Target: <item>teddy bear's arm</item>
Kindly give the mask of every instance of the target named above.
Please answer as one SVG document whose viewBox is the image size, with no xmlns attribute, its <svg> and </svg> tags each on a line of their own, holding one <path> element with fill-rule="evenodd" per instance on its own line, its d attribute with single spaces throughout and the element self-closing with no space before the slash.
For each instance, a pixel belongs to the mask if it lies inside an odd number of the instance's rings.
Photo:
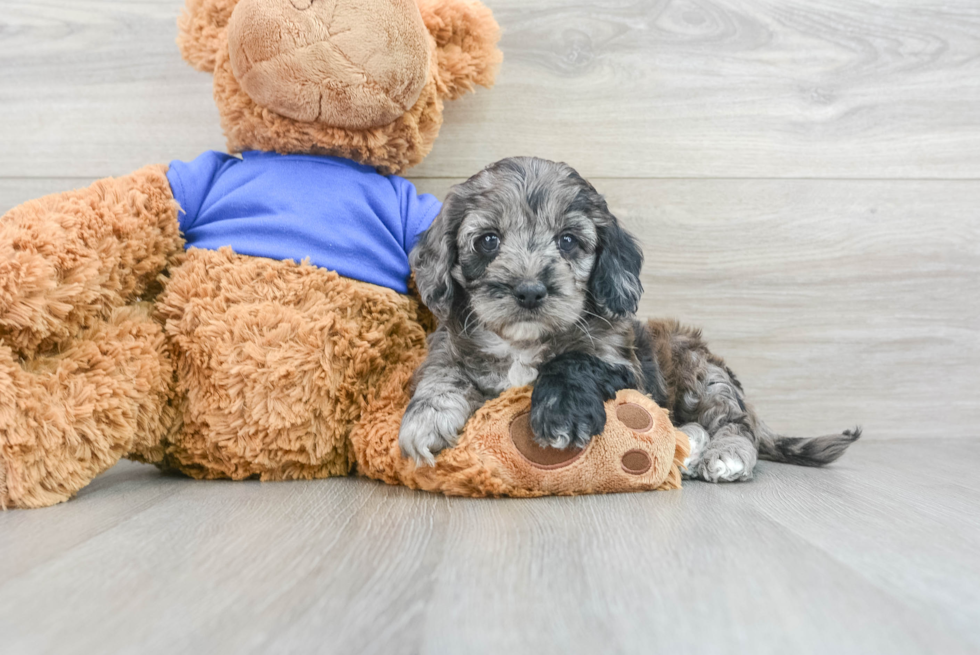
<svg viewBox="0 0 980 655">
<path fill-rule="evenodd" d="M 82 329 L 107 318 L 115 308 L 155 295 L 158 275 L 184 251 L 179 231 L 177 212 L 164 166 L 150 166 L 126 176 L 97 181 L 87 188 L 48 196 L 15 207 L 0 218 L 0 343 L 25 358 L 69 341 Z"/>
</svg>

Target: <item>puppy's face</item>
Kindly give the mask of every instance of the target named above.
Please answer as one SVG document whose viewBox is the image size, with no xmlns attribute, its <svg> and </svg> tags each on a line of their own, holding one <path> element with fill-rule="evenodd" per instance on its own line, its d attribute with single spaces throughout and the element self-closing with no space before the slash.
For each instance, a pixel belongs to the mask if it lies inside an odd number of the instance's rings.
<svg viewBox="0 0 980 655">
<path fill-rule="evenodd" d="M 634 314 L 641 291 L 638 275 L 643 258 L 634 240 L 619 225 L 596 190 L 567 165 L 534 158 L 516 158 L 499 161 L 452 190 L 443 209 L 411 255 L 417 282 L 425 303 L 444 321 L 455 316 L 462 325 L 474 321 L 509 341 L 526 341 L 567 330 L 589 312 L 616 318 Z"/>
<path fill-rule="evenodd" d="M 536 167 L 544 170 L 514 169 L 505 165 L 499 168 L 491 185 L 473 197 L 473 208 L 465 214 L 456 235 L 457 260 L 451 271 L 452 277 L 469 295 L 472 311 L 483 326 L 508 340 L 532 340 L 567 328 L 582 316 L 586 301 L 588 280 L 592 270 L 597 244 L 596 226 L 582 208 L 573 204 L 580 189 L 553 167 Z"/>
</svg>

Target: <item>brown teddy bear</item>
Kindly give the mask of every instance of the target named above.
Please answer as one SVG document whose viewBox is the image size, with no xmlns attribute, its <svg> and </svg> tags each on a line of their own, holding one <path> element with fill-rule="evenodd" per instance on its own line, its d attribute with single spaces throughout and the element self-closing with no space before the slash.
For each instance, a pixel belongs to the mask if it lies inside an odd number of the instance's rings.
<svg viewBox="0 0 980 655">
<path fill-rule="evenodd" d="M 438 202 L 398 176 L 429 153 L 442 121 L 443 101 L 492 83 L 499 61 L 498 28 L 488 8 L 470 0 L 188 0 L 177 43 L 191 65 L 214 74 L 214 95 L 232 156 L 210 152 L 191 162 L 149 166 L 132 174 L 26 203 L 0 218 L 0 507 L 41 507 L 64 501 L 124 456 L 199 478 L 311 479 L 357 472 L 387 482 L 461 495 L 535 495 L 678 487 L 688 440 L 648 398 L 628 390 L 607 404 L 607 430 L 582 452 L 543 450 L 529 438 L 527 388 L 509 391 L 474 415 L 457 447 L 440 455 L 435 467 L 418 468 L 397 451 L 398 423 L 409 397 L 410 374 L 423 358 L 432 318 L 408 288 L 407 251 L 439 210 Z"/>
</svg>

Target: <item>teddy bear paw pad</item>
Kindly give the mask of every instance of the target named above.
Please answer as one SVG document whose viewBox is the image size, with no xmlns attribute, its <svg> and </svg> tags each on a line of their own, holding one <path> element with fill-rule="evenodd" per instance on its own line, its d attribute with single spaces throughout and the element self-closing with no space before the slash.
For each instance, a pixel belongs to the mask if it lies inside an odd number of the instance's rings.
<svg viewBox="0 0 980 655">
<path fill-rule="evenodd" d="M 627 427 L 636 432 L 646 432 L 653 426 L 654 420 L 652 415 L 643 407 L 635 403 L 625 403 L 616 407 L 616 417 Z"/>
<path fill-rule="evenodd" d="M 636 403 L 624 403 L 616 407 L 616 417 L 621 423 L 634 432 L 641 433 L 649 431 L 654 426 L 654 417 L 647 409 Z M 624 472 L 631 475 L 642 475 L 650 471 L 653 465 L 653 461 L 649 453 L 640 449 L 631 449 L 623 454 L 621 458 L 621 465 Z"/>
<path fill-rule="evenodd" d="M 652 466 L 652 461 L 650 455 L 644 451 L 635 449 L 627 452 L 621 458 L 622 467 L 625 472 L 634 475 L 642 475 L 650 470 Z"/>
<path fill-rule="evenodd" d="M 510 436 L 519 453 L 530 463 L 537 468 L 546 469 L 556 469 L 569 465 L 581 455 L 584 449 L 579 447 L 570 447 L 566 449 L 547 448 L 539 445 L 534 441 L 530 420 L 530 413 L 524 413 L 515 417 L 510 426 Z"/>
</svg>

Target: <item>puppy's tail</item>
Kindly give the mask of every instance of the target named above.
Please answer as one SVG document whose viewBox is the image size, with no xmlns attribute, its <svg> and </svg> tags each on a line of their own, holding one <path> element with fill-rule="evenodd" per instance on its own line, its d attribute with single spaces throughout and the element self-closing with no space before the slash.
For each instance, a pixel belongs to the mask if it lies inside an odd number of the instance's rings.
<svg viewBox="0 0 980 655">
<path fill-rule="evenodd" d="M 846 430 L 841 433 L 809 438 L 790 437 L 775 433 L 763 421 L 757 421 L 755 428 L 760 459 L 804 466 L 822 466 L 837 460 L 851 444 L 860 438 L 862 430 L 859 426 L 851 430 Z"/>
</svg>

